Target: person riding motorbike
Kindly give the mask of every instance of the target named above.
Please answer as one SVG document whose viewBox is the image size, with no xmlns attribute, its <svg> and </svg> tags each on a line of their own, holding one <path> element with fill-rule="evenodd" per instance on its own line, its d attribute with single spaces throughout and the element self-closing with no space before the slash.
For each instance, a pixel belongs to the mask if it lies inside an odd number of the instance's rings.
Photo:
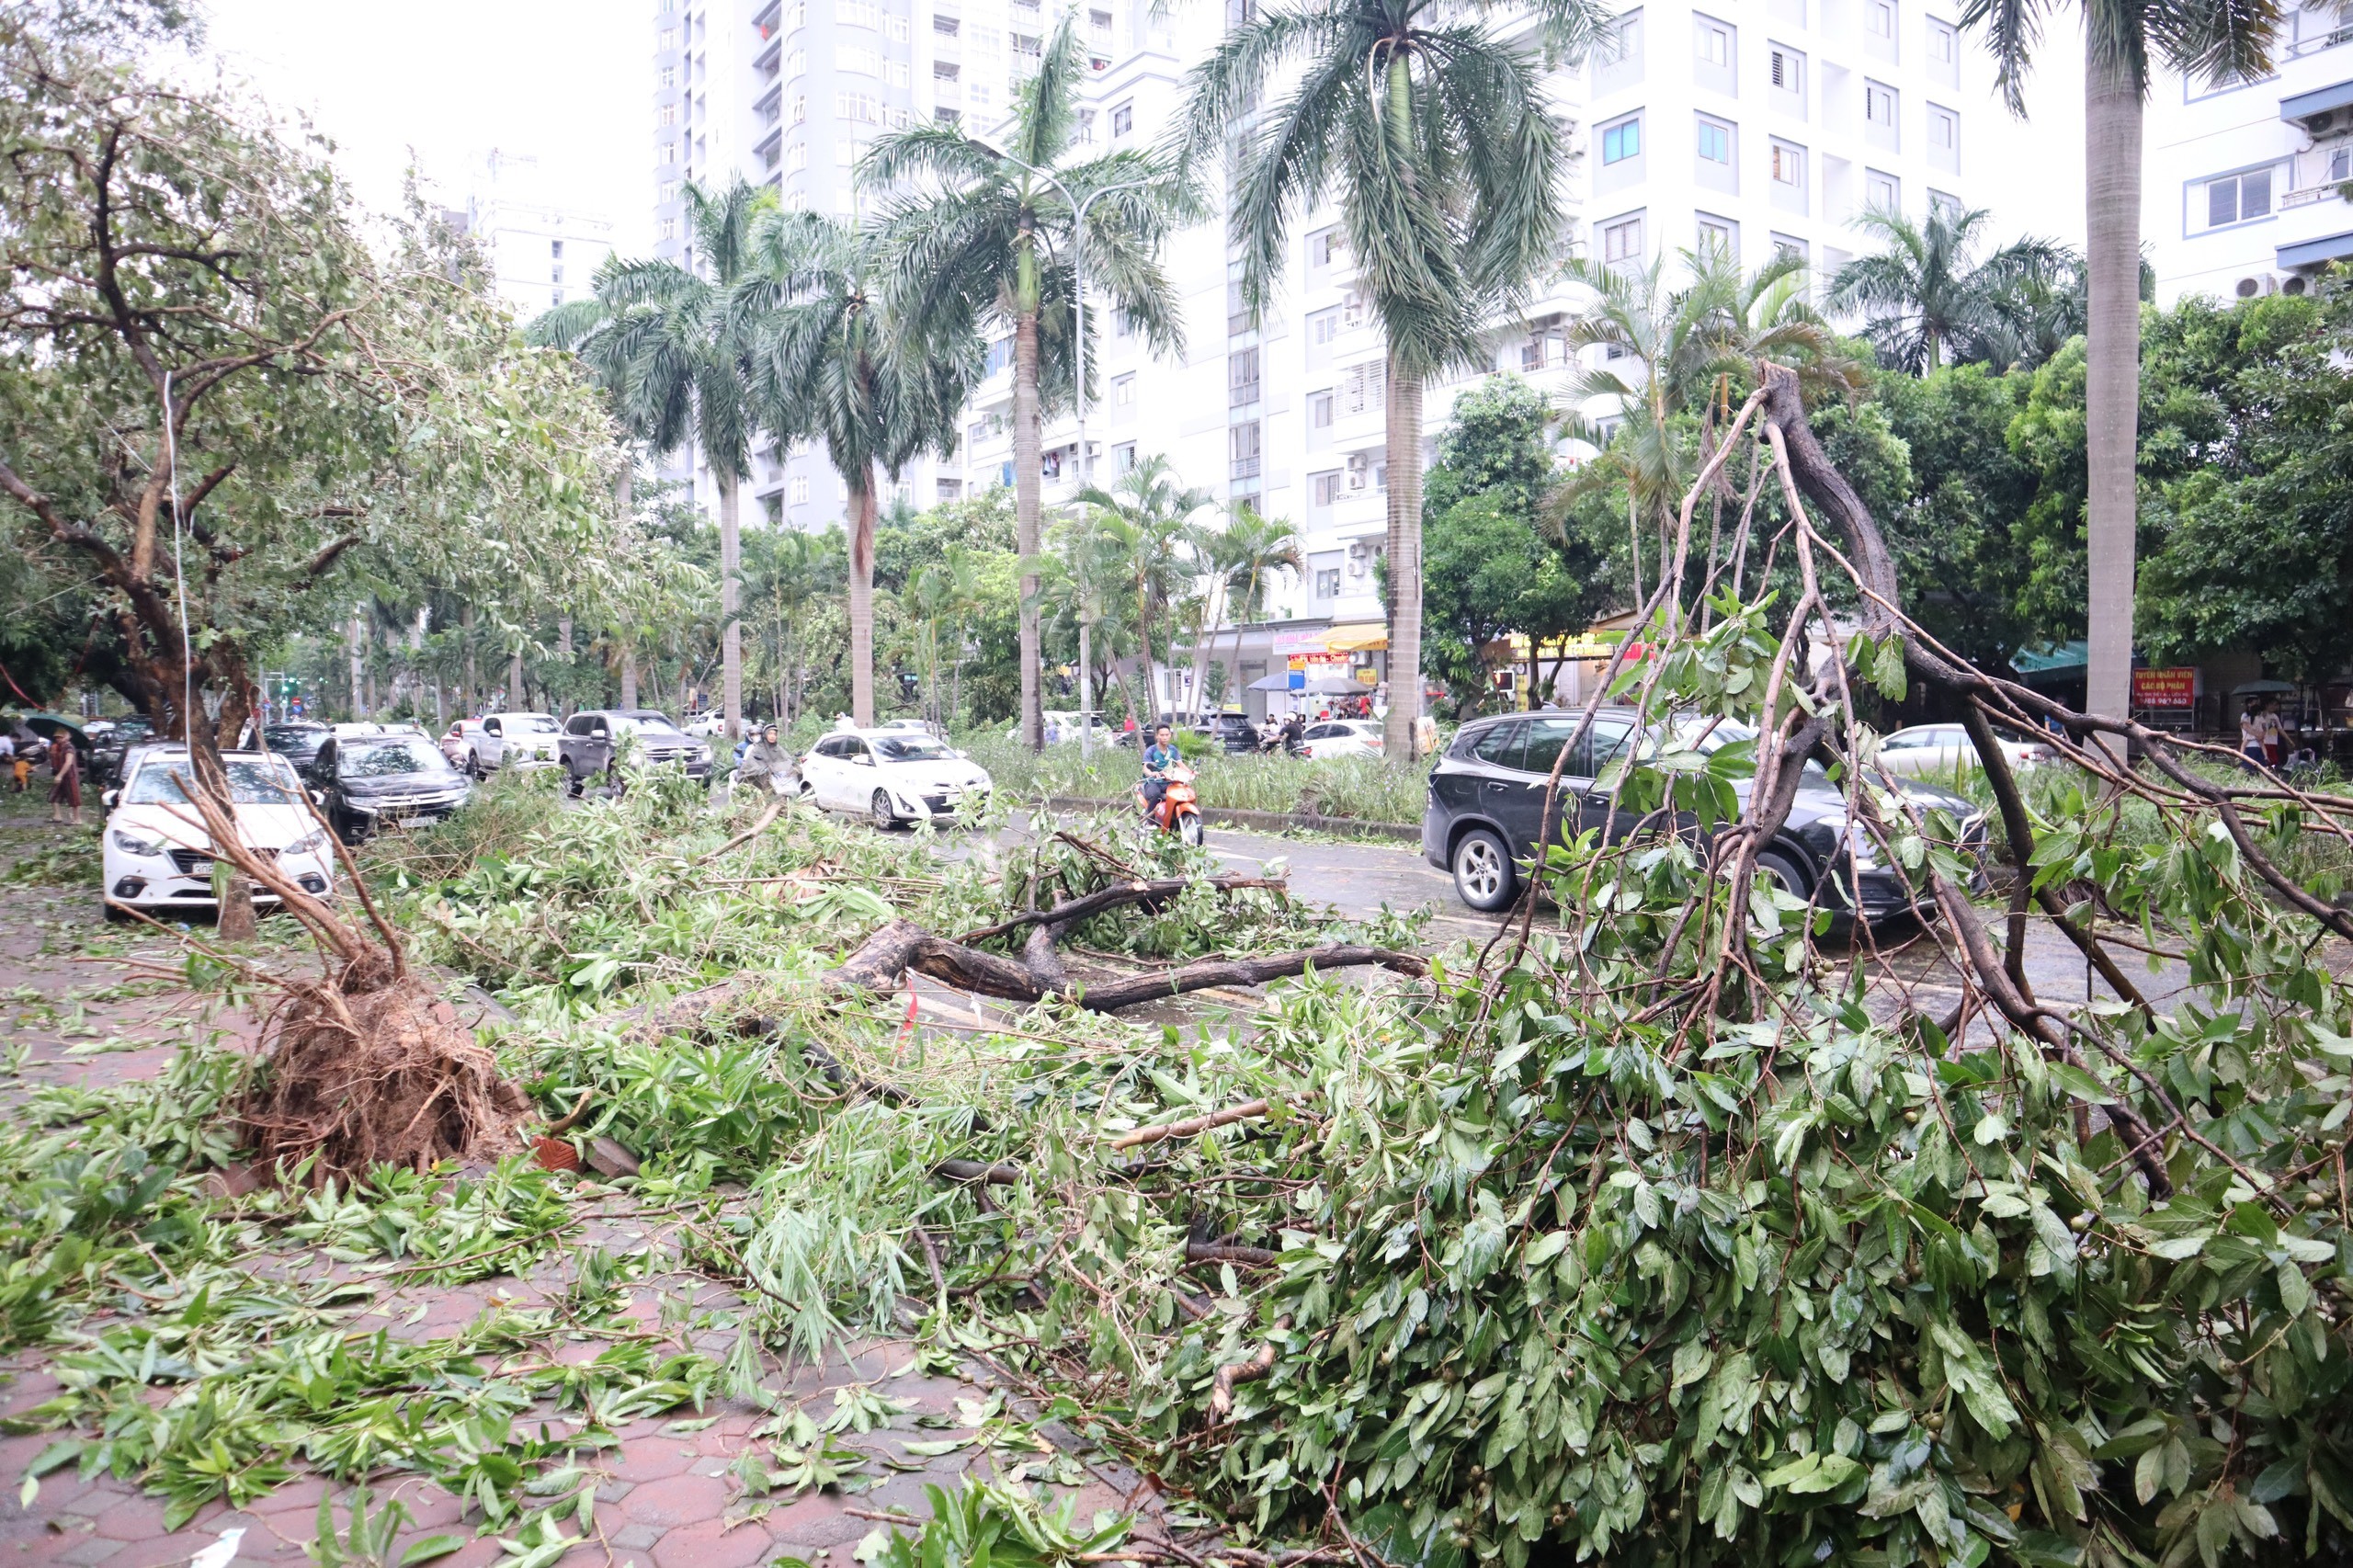
<svg viewBox="0 0 2353 1568">
<path fill-rule="evenodd" d="M 1166 791 L 1168 768 L 1179 761 L 1170 725 L 1163 724 L 1154 731 L 1152 744 L 1144 748 L 1142 757 L 1143 776 L 1138 785 L 1144 815 L 1149 819 L 1156 814 Z"/>
<path fill-rule="evenodd" d="M 779 727 L 771 722 L 745 751 L 738 768 L 737 781 L 747 788 L 781 792 L 786 776 L 791 767 L 791 756 L 781 747 Z"/>
</svg>

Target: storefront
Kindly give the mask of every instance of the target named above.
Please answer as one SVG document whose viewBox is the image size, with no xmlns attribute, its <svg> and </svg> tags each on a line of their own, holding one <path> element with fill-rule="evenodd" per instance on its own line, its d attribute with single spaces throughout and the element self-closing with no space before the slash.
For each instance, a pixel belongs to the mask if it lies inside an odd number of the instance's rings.
<svg viewBox="0 0 2353 1568">
<path fill-rule="evenodd" d="M 1224 667 L 1223 682 L 1211 682 L 1226 711 L 1239 710 L 1255 722 L 1297 711 L 1310 716 L 1345 699 L 1375 695 L 1385 674 L 1386 629 L 1379 622 L 1335 624 L 1325 619 L 1247 625 L 1213 634 L 1208 644 L 1209 664 Z M 1180 650 L 1178 678 L 1189 684 L 1192 652 Z"/>
</svg>

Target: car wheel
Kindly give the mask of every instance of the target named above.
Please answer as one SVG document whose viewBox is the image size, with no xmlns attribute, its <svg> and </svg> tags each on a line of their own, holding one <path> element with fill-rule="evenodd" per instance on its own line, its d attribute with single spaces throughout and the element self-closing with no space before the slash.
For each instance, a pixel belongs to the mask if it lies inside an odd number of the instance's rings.
<svg viewBox="0 0 2353 1568">
<path fill-rule="evenodd" d="M 102 911 L 104 922 L 108 925 L 121 925 L 131 923 L 132 917 L 128 911 L 112 900 L 102 900 Z"/>
<path fill-rule="evenodd" d="M 1451 864 L 1459 896 L 1470 907 L 1483 912 L 1498 912 L 1512 904 L 1518 891 L 1518 876 L 1504 841 L 1493 832 L 1480 827 L 1465 834 L 1454 847 Z"/>
<path fill-rule="evenodd" d="M 870 804 L 870 817 L 874 826 L 881 831 L 889 831 L 896 825 L 897 818 L 887 790 L 878 789 L 873 793 Z"/>
<path fill-rule="evenodd" d="M 1803 874 L 1788 856 L 1779 851 L 1768 850 L 1760 853 L 1756 858 L 1756 869 L 1757 876 L 1798 898 L 1804 899 L 1809 896 L 1810 883 Z"/>
<path fill-rule="evenodd" d="M 585 776 L 574 772 L 567 767 L 566 771 L 567 795 L 575 799 L 584 797 L 585 792 Z"/>
</svg>

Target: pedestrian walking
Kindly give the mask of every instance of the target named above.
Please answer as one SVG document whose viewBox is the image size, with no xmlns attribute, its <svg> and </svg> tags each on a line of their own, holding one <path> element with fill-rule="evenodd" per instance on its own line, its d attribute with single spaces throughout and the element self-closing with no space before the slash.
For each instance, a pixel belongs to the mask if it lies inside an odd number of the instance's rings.
<svg viewBox="0 0 2353 1568">
<path fill-rule="evenodd" d="M 2285 758 L 2285 731 L 2279 713 L 2276 699 L 2267 698 L 2258 715 L 2258 730 L 2266 765 L 2276 769 L 2283 765 Z"/>
<path fill-rule="evenodd" d="M 66 823 L 78 827 L 81 824 L 81 777 L 78 753 L 64 731 L 61 730 L 52 736 L 46 758 L 54 777 L 49 798 L 51 823 Z"/>
<path fill-rule="evenodd" d="M 11 744 L 11 758 L 8 772 L 11 785 L 15 792 L 21 794 L 28 792 L 31 772 L 39 747 L 38 738 L 29 731 L 20 729 L 7 734 Z"/>
<path fill-rule="evenodd" d="M 2262 703 L 2259 698 L 2250 697 L 2244 701 L 2239 722 L 2241 753 L 2250 765 L 2249 771 L 2256 771 L 2265 762 L 2261 717 Z"/>
</svg>

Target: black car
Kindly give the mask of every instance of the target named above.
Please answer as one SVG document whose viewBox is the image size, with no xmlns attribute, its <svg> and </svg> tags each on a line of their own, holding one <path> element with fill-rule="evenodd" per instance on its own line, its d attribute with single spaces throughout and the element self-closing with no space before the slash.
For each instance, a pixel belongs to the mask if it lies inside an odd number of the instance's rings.
<svg viewBox="0 0 2353 1568">
<path fill-rule="evenodd" d="M 1231 754 L 1255 753 L 1260 748 L 1256 728 L 1245 715 L 1238 713 L 1218 713 L 1194 726 L 1195 732 Z"/>
<path fill-rule="evenodd" d="M 577 792 L 589 778 L 611 769 L 617 746 L 625 738 L 634 736 L 647 765 L 680 765 L 689 778 L 708 784 L 712 771 L 711 747 L 682 733 L 659 710 L 585 710 L 570 717 L 559 740 L 559 754 L 573 790 Z"/>
<path fill-rule="evenodd" d="M 426 736 L 412 733 L 392 732 L 376 734 L 329 735 L 318 748 L 305 777 L 321 794 L 325 816 L 346 842 L 357 842 L 381 828 L 398 828 L 442 821 L 470 800 L 473 786 Z"/>
<path fill-rule="evenodd" d="M 1428 863 L 1451 872 L 1463 903 L 1482 911 L 1504 910 L 1518 897 L 1523 868 L 1533 861 L 1550 774 L 1563 744 L 1577 730 L 1580 713 L 1512 714 L 1466 724 L 1430 773 L 1422 841 Z M 1757 856 L 1757 869 L 1800 897 L 1811 897 L 1837 863 L 1841 873 L 1822 888 L 1822 906 L 1851 913 L 1844 888 L 1847 831 L 1845 798 L 1819 765 L 1809 762 L 1784 827 Z M 1596 778 L 1620 755 L 1641 722 L 1631 709 L 1598 710 L 1591 728 L 1562 770 L 1549 839 L 1555 843 L 1589 828 L 1618 835 L 1633 829 L 1635 814 L 1621 809 L 1611 821 L 1608 792 L 1595 787 Z M 1896 874 L 1873 866 L 1866 850 L 1857 879 L 1862 915 L 1874 921 L 1907 906 L 1911 897 Z M 1909 780 L 1890 781 L 1921 805 L 1948 809 L 1972 841 L 1983 841 L 1983 813 L 1963 797 Z M 1689 737 L 1702 751 L 1756 737 L 1748 726 L 1724 722 L 1695 728 Z M 1743 808 L 1748 799 L 1749 780 L 1740 779 L 1733 787 Z"/>
<path fill-rule="evenodd" d="M 152 723 L 148 717 L 133 715 L 115 722 L 111 728 L 91 738 L 85 763 L 88 784 L 100 789 L 115 787 L 122 781 L 120 770 L 128 750 L 153 739 Z"/>
<path fill-rule="evenodd" d="M 262 733 L 267 750 L 284 757 L 299 771 L 307 772 L 321 747 L 333 734 L 332 727 L 323 723 L 298 721 L 266 726 Z"/>
</svg>

